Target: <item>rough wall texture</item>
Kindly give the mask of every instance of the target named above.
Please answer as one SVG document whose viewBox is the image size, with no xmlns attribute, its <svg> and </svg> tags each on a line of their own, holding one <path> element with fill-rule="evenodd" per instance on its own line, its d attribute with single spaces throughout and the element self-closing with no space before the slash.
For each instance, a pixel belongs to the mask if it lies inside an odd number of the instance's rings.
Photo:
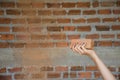
<svg viewBox="0 0 120 80">
<path fill-rule="evenodd" d="M 0 80 L 17 80 L 17 79 L 21 80 L 25 79 L 26 80 L 35 79 L 33 80 L 42 79 L 48 80 L 52 79 L 59 80 L 65 79 L 63 80 L 86 80 L 95 80 L 102 79 L 94 64 L 87 56 L 81 56 L 73 53 L 69 48 L 70 40 L 73 39 L 78 39 L 83 38 L 94 39 L 95 43 L 95 50 L 100 57 L 107 66 L 111 69 L 118 80 L 120 79 L 120 70 L 119 68 L 120 64 L 119 59 L 120 61 L 120 0 L 0 0 L 0 69 Z"/>
</svg>

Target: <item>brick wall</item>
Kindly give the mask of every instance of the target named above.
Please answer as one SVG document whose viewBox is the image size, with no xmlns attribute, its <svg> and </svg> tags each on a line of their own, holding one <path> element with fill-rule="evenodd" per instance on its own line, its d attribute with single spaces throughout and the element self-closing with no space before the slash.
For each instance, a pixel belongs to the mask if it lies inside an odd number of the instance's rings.
<svg viewBox="0 0 120 80">
<path fill-rule="evenodd" d="M 92 80 L 101 79 L 101 77 L 95 66 L 90 62 L 88 58 L 82 56 L 82 57 L 78 55 L 74 55 L 72 51 L 69 49 L 70 39 L 78 39 L 83 38 L 94 39 L 95 43 L 95 49 L 107 65 L 112 71 L 118 80 L 120 79 L 120 68 L 119 70 L 120 61 L 119 63 L 120 57 L 119 55 L 120 51 L 120 0 L 80 0 L 82 1 L 76 0 L 20 0 L 0 0 L 0 56 L 1 54 L 0 61 L 1 66 L 0 73 L 0 80 L 18 80 L 29 79 L 27 80 L 33 79 L 37 80 L 38 79 L 51 79 L 60 80 L 64 79 L 68 80 L 86 80 Z M 37 65 L 46 65 L 47 66 L 42 67 Z M 30 67 L 35 64 L 35 67 Z M 49 67 L 48 65 L 55 65 Z M 77 66 L 79 65 L 85 65 L 83 66 Z M 91 67 L 87 64 L 92 65 Z M 28 67 L 23 67 L 26 66 Z"/>
</svg>

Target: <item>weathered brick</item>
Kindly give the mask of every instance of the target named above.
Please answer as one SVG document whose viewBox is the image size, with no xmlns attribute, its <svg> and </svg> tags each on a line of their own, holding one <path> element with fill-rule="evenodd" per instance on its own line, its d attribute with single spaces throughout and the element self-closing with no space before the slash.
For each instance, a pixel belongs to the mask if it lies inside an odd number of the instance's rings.
<svg viewBox="0 0 120 80">
<path fill-rule="evenodd" d="M 1 39 L 4 40 L 14 40 L 14 35 L 12 34 L 1 34 Z"/>
<path fill-rule="evenodd" d="M 113 45 L 116 47 L 119 47 L 120 45 L 120 41 L 114 41 Z M 120 71 L 119 70 L 119 72 L 120 72 Z"/>
<path fill-rule="evenodd" d="M 65 31 L 75 31 L 75 26 L 64 26 L 63 29 Z"/>
<path fill-rule="evenodd" d="M 65 8 L 74 8 L 76 4 L 76 3 L 64 2 L 63 4 L 62 2 L 62 7 Z"/>
<path fill-rule="evenodd" d="M 95 26 L 97 31 L 109 31 L 110 29 L 110 27 L 106 25 L 97 25 Z"/>
<path fill-rule="evenodd" d="M 102 34 L 101 37 L 104 38 L 114 38 L 116 36 L 113 34 Z"/>
<path fill-rule="evenodd" d="M 95 15 L 96 13 L 96 11 L 94 10 L 84 10 L 83 13 L 83 15 Z"/>
<path fill-rule="evenodd" d="M 117 1 L 116 4 L 119 8 L 120 6 L 120 1 Z"/>
<path fill-rule="evenodd" d="M 86 71 L 98 71 L 98 70 L 97 66 L 86 66 Z"/>
<path fill-rule="evenodd" d="M 73 34 L 70 34 L 72 35 L 68 35 L 68 38 L 69 40 L 74 39 L 79 39 L 80 38 L 80 34 L 75 34 L 77 35 Z"/>
<path fill-rule="evenodd" d="M 20 27 L 16 26 L 18 27 L 12 27 L 12 32 L 27 32 L 27 28 L 26 27 L 18 26 Z"/>
<path fill-rule="evenodd" d="M 53 10 L 53 15 L 66 15 L 67 11 L 66 13 L 66 10 Z"/>
<path fill-rule="evenodd" d="M 6 9 L 6 14 L 9 15 L 20 15 L 21 14 L 20 10 L 16 9 L 8 9 L 7 11 Z"/>
<path fill-rule="evenodd" d="M 78 74 L 80 78 L 92 78 L 92 73 L 90 72 L 79 72 Z"/>
<path fill-rule="evenodd" d="M 113 12 L 113 14 L 120 14 L 120 9 L 114 9 Z"/>
<path fill-rule="evenodd" d="M 106 22 L 116 22 L 118 20 L 115 18 L 103 18 L 103 20 L 101 21 Z"/>
<path fill-rule="evenodd" d="M 61 76 L 61 74 L 60 73 L 52 72 L 47 74 L 47 78 L 60 78 Z"/>
<path fill-rule="evenodd" d="M 79 26 L 77 27 L 77 31 L 91 31 L 91 27 L 89 25 L 87 26 Z"/>
<path fill-rule="evenodd" d="M 74 71 L 80 71 L 84 70 L 83 66 L 71 66 L 71 69 L 69 70 Z"/>
<path fill-rule="evenodd" d="M 0 75 L 0 80 L 12 80 L 12 75 Z"/>
<path fill-rule="evenodd" d="M 52 11 L 50 10 L 39 10 L 38 13 L 38 15 L 52 15 Z"/>
<path fill-rule="evenodd" d="M 68 78 L 69 77 L 69 73 L 68 72 L 64 72 L 63 74 L 63 78 Z"/>
<path fill-rule="evenodd" d="M 77 73 L 75 72 L 70 72 L 69 76 L 70 74 L 70 78 L 76 78 L 77 77 Z"/>
<path fill-rule="evenodd" d="M 13 18 L 12 20 L 11 18 L 12 24 L 25 24 L 26 23 L 25 18 Z"/>
<path fill-rule="evenodd" d="M 60 8 L 60 3 L 47 3 L 47 8 Z"/>
<path fill-rule="evenodd" d="M 4 42 L 0 42 L 0 48 L 9 48 L 9 43 Z"/>
<path fill-rule="evenodd" d="M 7 72 L 6 68 L 0 68 L 0 73 L 6 73 Z"/>
<path fill-rule="evenodd" d="M 27 20 L 28 24 L 39 23 L 41 23 L 41 18 L 37 18 L 33 17 L 35 18 L 27 18 Z"/>
<path fill-rule="evenodd" d="M 101 78 L 101 76 L 100 72 L 94 72 L 95 79 L 96 78 Z"/>
<path fill-rule="evenodd" d="M 115 5 L 115 2 L 109 1 L 103 1 L 102 3 L 101 1 L 101 6 L 104 7 L 111 7 Z"/>
<path fill-rule="evenodd" d="M 56 66 L 55 69 L 55 71 L 63 71 L 61 72 L 65 71 L 68 71 L 68 66 Z"/>
<path fill-rule="evenodd" d="M 117 38 L 120 39 L 120 34 L 117 34 Z"/>
<path fill-rule="evenodd" d="M 32 78 L 35 79 L 44 78 L 45 77 L 45 73 L 40 73 L 42 72 L 38 73 L 35 73 L 31 74 Z"/>
<path fill-rule="evenodd" d="M 87 21 L 89 23 L 96 23 L 100 22 L 100 18 L 88 18 Z"/>
<path fill-rule="evenodd" d="M 90 2 L 78 2 L 77 5 L 78 8 L 89 8 L 90 6 Z"/>
<path fill-rule="evenodd" d="M 68 47 L 68 42 L 56 42 L 56 47 Z"/>
<path fill-rule="evenodd" d="M 31 43 L 26 43 L 25 46 L 27 48 L 39 48 L 40 44 L 36 42 L 29 42 Z"/>
<path fill-rule="evenodd" d="M 13 42 L 9 44 L 10 46 L 10 48 L 24 48 L 25 43 L 15 42 L 13 44 Z"/>
<path fill-rule="evenodd" d="M 16 5 L 18 8 L 31 8 L 32 6 L 31 7 L 31 2 L 27 1 L 29 2 L 17 2 Z"/>
<path fill-rule="evenodd" d="M 54 43 L 52 42 L 42 42 L 44 43 L 40 43 L 40 47 L 43 48 L 50 47 L 50 48 L 54 47 Z"/>
<path fill-rule="evenodd" d="M 41 2 L 32 2 L 32 7 L 35 8 L 44 8 L 45 7 L 45 3 Z"/>
<path fill-rule="evenodd" d="M 53 71 L 53 67 L 51 66 L 52 67 L 48 66 L 44 66 L 40 68 L 40 71 Z"/>
<path fill-rule="evenodd" d="M 100 35 L 99 37 L 99 34 L 87 34 L 86 37 L 88 39 L 99 39 Z"/>
<path fill-rule="evenodd" d="M 106 67 L 112 72 L 115 72 L 116 70 L 116 68 L 114 67 L 108 66 L 110 67 Z"/>
<path fill-rule="evenodd" d="M 48 38 L 55 40 L 65 40 L 66 39 L 66 35 L 64 34 L 50 34 L 52 35 L 48 35 Z"/>
<path fill-rule="evenodd" d="M 104 46 L 109 47 L 107 46 L 112 46 L 112 41 L 99 41 L 98 47 L 99 46 Z"/>
<path fill-rule="evenodd" d="M 2 26 L 0 26 L 0 32 L 10 32 L 10 27 Z"/>
<path fill-rule="evenodd" d="M 69 18 L 62 18 L 60 19 L 61 18 L 57 19 L 57 22 L 60 23 L 70 23 L 71 21 L 71 19 Z"/>
<path fill-rule="evenodd" d="M 120 25 L 112 25 L 112 30 L 120 30 Z"/>
<path fill-rule="evenodd" d="M 55 23 L 56 23 L 56 19 L 52 18 L 43 18 L 42 21 L 43 25 L 44 24 L 52 23 L 50 24 Z"/>
<path fill-rule="evenodd" d="M 15 7 L 15 3 L 13 2 L 0 2 L 0 7 L 5 8 L 14 8 Z"/>
<path fill-rule="evenodd" d="M 81 11 L 82 10 L 69 10 L 68 15 L 80 15 Z"/>
<path fill-rule="evenodd" d="M 92 4 L 93 7 L 99 7 L 99 2 L 98 1 L 94 1 Z"/>
<path fill-rule="evenodd" d="M 46 35 L 35 34 L 31 34 L 31 39 L 34 40 L 45 40 L 46 39 Z"/>
<path fill-rule="evenodd" d="M 4 10 L 0 9 L 0 15 L 4 15 Z"/>
<path fill-rule="evenodd" d="M 28 9 L 23 9 L 22 12 L 23 17 L 24 15 L 29 16 L 33 16 L 31 15 L 35 16 L 36 14 L 36 10 Z"/>
<path fill-rule="evenodd" d="M 78 18 L 76 19 L 72 19 L 72 22 L 75 23 L 85 23 L 86 21 L 86 19 L 82 18 Z"/>
<path fill-rule="evenodd" d="M 12 21 L 11 20 L 10 18 L 0 18 L 0 24 L 8 24 Z"/>
<path fill-rule="evenodd" d="M 14 75 L 14 78 L 17 79 L 26 79 L 27 75 L 22 73 L 18 73 Z"/>
<path fill-rule="evenodd" d="M 100 9 L 102 10 L 98 10 L 98 14 L 108 14 L 106 15 L 111 14 L 111 10 L 109 9 Z"/>
<path fill-rule="evenodd" d="M 28 31 L 32 33 L 36 32 L 40 32 L 45 28 L 38 26 L 30 26 L 29 28 L 28 26 Z"/>
<path fill-rule="evenodd" d="M 16 34 L 16 40 L 30 40 L 30 35 L 28 34 Z"/>
<path fill-rule="evenodd" d="M 48 26 L 47 29 L 49 31 L 61 31 L 61 27 L 55 26 Z"/>
<path fill-rule="evenodd" d="M 17 72 L 21 72 L 22 71 L 22 67 L 17 67 L 13 68 L 9 68 L 8 71 L 12 73 Z"/>
</svg>

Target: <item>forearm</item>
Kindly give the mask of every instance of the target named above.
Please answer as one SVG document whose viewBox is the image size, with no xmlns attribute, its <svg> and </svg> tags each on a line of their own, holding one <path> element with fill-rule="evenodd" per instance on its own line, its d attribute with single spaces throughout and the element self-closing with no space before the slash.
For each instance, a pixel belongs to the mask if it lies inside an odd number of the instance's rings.
<svg viewBox="0 0 120 80">
<path fill-rule="evenodd" d="M 105 65 L 99 58 L 96 54 L 92 55 L 91 57 L 97 66 L 101 74 L 104 79 L 105 80 L 117 80 L 115 78 L 109 70 Z"/>
</svg>

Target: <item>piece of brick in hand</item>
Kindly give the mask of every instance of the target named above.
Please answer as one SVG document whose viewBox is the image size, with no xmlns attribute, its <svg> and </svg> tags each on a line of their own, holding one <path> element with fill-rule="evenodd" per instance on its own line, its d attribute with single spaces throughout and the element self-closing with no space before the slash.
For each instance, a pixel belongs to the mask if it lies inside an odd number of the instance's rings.
<svg viewBox="0 0 120 80">
<path fill-rule="evenodd" d="M 94 41 L 91 39 L 73 39 L 71 40 L 71 44 L 83 43 L 81 42 L 86 43 L 85 48 L 88 49 L 93 49 L 94 47 Z"/>
</svg>

